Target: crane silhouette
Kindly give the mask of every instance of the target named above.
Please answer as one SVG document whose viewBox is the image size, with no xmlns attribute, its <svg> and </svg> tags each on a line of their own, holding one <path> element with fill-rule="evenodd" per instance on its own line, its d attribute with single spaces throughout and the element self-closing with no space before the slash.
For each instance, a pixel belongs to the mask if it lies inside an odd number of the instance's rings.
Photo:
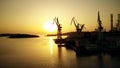
<svg viewBox="0 0 120 68">
<path fill-rule="evenodd" d="M 98 21 L 97 19 L 98 23 L 98 28 L 100 32 L 103 30 L 102 23 L 100 19 L 100 15 L 98 10 Z"/>
<path fill-rule="evenodd" d="M 53 25 L 55 23 L 57 27 L 57 39 L 62 39 L 62 31 L 61 33 L 62 28 L 61 24 L 59 22 L 58 17 L 55 17 L 53 20 Z"/>
<path fill-rule="evenodd" d="M 82 32 L 82 31 L 84 28 L 84 24 L 79 24 L 75 18 L 74 16 L 71 21 L 71 26 L 73 22 L 76 29 L 76 32 Z"/>
<path fill-rule="evenodd" d="M 102 33 L 103 29 L 102 23 L 100 19 L 100 14 L 98 10 L 98 20 L 97 18 L 98 26 L 98 32 L 99 30 L 98 39 L 99 41 L 103 39 Z"/>
</svg>

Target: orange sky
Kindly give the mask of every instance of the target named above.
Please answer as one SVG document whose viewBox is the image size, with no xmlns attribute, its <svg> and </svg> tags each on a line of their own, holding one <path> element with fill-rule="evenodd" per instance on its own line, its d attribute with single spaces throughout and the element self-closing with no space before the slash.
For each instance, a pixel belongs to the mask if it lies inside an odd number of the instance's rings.
<svg viewBox="0 0 120 68">
<path fill-rule="evenodd" d="M 106 30 L 109 30 L 110 24 L 110 14 L 113 13 L 114 17 L 114 23 L 118 22 L 117 21 L 117 14 L 120 14 L 120 0 L 0 0 L 0 33 L 26 33 L 39 34 L 56 33 L 56 31 L 52 32 L 49 32 L 45 30 L 44 25 L 46 23 L 53 20 L 53 18 L 57 16 L 59 19 L 60 23 L 61 23 L 63 28 L 62 31 L 65 32 L 75 31 L 75 28 L 73 24 L 71 27 L 70 22 L 72 18 L 72 17 L 76 17 L 76 18 L 80 24 L 85 24 L 86 29 L 84 30 L 87 31 L 91 31 L 95 29 L 97 25 L 97 13 L 99 9 L 100 13 L 100 14 L 103 25 Z"/>
</svg>

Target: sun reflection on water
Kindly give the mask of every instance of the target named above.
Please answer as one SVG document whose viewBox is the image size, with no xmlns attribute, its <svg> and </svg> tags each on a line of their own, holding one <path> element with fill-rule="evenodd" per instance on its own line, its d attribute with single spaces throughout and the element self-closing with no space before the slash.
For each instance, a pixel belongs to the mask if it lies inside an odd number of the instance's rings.
<svg viewBox="0 0 120 68">
<path fill-rule="evenodd" d="M 53 52 L 53 40 L 51 36 L 50 39 L 49 43 L 50 45 L 49 44 L 50 49 L 50 53 L 52 56 Z"/>
</svg>

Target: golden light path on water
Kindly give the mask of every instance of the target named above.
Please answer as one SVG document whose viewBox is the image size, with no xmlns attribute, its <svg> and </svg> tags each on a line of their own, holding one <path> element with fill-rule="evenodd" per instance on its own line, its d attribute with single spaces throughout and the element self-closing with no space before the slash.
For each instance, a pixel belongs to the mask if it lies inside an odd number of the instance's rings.
<svg viewBox="0 0 120 68">
<path fill-rule="evenodd" d="M 52 56 L 53 52 L 53 41 L 52 37 L 48 37 L 50 38 L 49 42 L 50 46 L 49 44 L 50 49 L 50 53 Z"/>
</svg>

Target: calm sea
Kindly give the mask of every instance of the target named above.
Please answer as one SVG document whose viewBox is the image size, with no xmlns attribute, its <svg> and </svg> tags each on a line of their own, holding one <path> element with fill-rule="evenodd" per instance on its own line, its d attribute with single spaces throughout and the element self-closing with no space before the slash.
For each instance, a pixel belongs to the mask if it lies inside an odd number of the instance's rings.
<svg viewBox="0 0 120 68">
<path fill-rule="evenodd" d="M 46 37 L 42 36 L 38 38 L 28 38 L 16 39 L 12 39 L 4 37 L 0 37 L 0 68 L 120 68 L 120 58 L 115 56 L 116 57 L 112 57 L 108 55 L 100 56 L 93 56 L 77 57 L 75 52 L 73 50 L 67 49 L 64 47 L 59 47 L 55 44 L 53 40 L 56 37 Z"/>
</svg>

